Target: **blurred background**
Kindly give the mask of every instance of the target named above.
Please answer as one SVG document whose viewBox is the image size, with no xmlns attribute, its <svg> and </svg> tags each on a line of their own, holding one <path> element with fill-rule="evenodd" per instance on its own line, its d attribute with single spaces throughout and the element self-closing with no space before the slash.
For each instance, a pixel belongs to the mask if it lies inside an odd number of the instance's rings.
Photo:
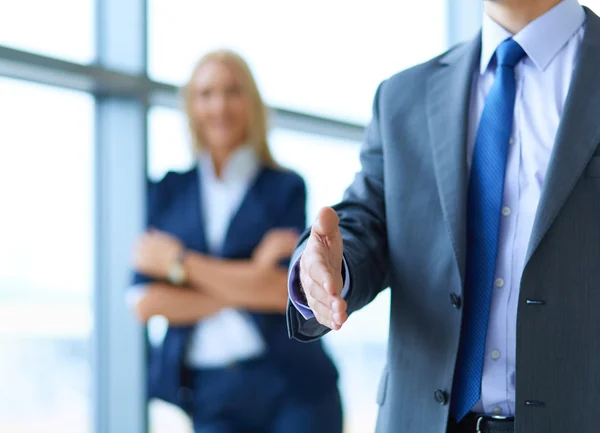
<svg viewBox="0 0 600 433">
<path fill-rule="evenodd" d="M 249 61 L 266 101 L 272 110 L 270 140 L 276 160 L 300 173 L 307 180 L 309 223 L 321 206 L 337 203 L 359 167 L 359 151 L 364 128 L 369 119 L 373 94 L 379 82 L 394 73 L 443 52 L 448 47 L 475 34 L 480 22 L 482 0 L 308 0 L 301 2 L 266 0 L 0 0 L 0 196 L 2 207 L 0 230 L 0 433 L 70 432 L 191 433 L 191 424 L 177 408 L 155 401 L 146 407 L 143 390 L 144 354 L 143 329 L 135 323 L 124 302 L 124 291 L 128 284 L 131 244 L 143 226 L 145 178 L 159 179 L 169 170 L 184 170 L 193 164 L 185 118 L 180 110 L 179 87 L 187 78 L 196 60 L 208 50 L 225 47 L 238 51 Z M 342 331 L 326 336 L 326 347 L 340 368 L 347 433 L 372 432 L 376 416 L 375 391 L 386 353 L 389 293 L 385 290 L 372 304 L 351 318 Z M 165 324 L 154 320 L 149 331 L 159 333 Z M 600 12 L 600 0 L 586 0 L 586 4 Z"/>
</svg>

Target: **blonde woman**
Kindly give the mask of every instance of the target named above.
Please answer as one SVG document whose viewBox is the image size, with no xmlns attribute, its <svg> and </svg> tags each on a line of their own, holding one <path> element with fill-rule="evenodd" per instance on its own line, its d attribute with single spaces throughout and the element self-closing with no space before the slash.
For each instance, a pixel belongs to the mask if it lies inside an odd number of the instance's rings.
<svg viewBox="0 0 600 433">
<path fill-rule="evenodd" d="M 194 69 L 184 92 L 189 125 L 197 156 L 197 166 L 185 173 L 169 172 L 160 182 L 150 184 L 148 201 L 149 229 L 138 242 L 134 255 L 136 271 L 135 283 L 138 295 L 134 310 L 143 322 L 156 315 L 166 316 L 170 326 L 161 346 L 151 348 L 149 367 L 149 395 L 179 405 L 192 416 L 196 433 L 339 433 L 342 429 L 342 413 L 337 384 L 337 371 L 319 343 L 302 344 L 288 339 L 285 313 L 287 302 L 287 277 L 285 265 L 305 224 L 306 191 L 303 179 L 296 174 L 277 165 L 272 158 L 267 141 L 267 113 L 249 68 L 240 56 L 230 51 L 217 51 L 204 56 Z"/>
</svg>

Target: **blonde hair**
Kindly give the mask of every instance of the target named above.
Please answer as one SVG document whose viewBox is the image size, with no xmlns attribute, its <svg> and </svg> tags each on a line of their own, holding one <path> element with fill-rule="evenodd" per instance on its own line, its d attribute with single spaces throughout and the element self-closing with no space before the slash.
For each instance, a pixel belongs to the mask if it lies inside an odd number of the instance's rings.
<svg viewBox="0 0 600 433">
<path fill-rule="evenodd" d="M 268 112 L 260 94 L 255 80 L 247 63 L 239 54 L 227 49 L 222 49 L 206 53 L 196 64 L 187 83 L 183 88 L 183 95 L 193 147 L 198 153 L 207 147 L 203 142 L 199 128 L 192 115 L 193 81 L 197 73 L 204 65 L 214 62 L 222 63 L 230 66 L 239 81 L 243 91 L 250 101 L 247 143 L 253 146 L 261 162 L 268 166 L 277 166 L 269 147 L 267 138 L 268 122 Z"/>
</svg>

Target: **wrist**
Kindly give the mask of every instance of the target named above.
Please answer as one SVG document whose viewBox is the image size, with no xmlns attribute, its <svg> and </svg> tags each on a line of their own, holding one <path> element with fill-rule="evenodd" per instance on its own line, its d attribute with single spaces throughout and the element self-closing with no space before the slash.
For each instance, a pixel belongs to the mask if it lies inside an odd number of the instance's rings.
<svg viewBox="0 0 600 433">
<path fill-rule="evenodd" d="M 198 289 L 198 287 L 204 283 L 203 277 L 209 273 L 210 273 L 211 259 L 204 254 L 193 250 L 188 250 L 186 254 L 184 255 L 182 263 L 186 276 L 186 281 L 190 288 Z"/>
<path fill-rule="evenodd" d="M 185 247 L 181 247 L 175 259 L 171 264 L 168 269 L 167 274 L 167 278 L 170 283 L 174 285 L 181 286 L 185 284 L 187 280 L 187 273 L 185 269 L 184 262 L 187 255 L 187 251 Z"/>
</svg>

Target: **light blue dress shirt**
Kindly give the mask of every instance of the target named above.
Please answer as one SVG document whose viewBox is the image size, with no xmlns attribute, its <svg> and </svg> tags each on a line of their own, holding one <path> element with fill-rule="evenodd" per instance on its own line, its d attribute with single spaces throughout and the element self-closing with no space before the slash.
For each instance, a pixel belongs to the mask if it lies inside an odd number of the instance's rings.
<svg viewBox="0 0 600 433">
<path fill-rule="evenodd" d="M 469 114 L 468 163 L 470 167 L 477 129 L 487 95 L 493 84 L 496 68 L 494 51 L 506 39 L 512 37 L 526 51 L 526 56 L 515 69 L 516 79 L 516 98 L 512 138 L 510 142 L 506 171 L 496 270 L 495 289 L 492 297 L 483 370 L 481 400 L 473 410 L 480 413 L 508 416 L 515 414 L 515 398 L 516 320 L 521 278 L 533 225 L 556 135 L 574 70 L 579 49 L 584 34 L 585 12 L 576 0 L 565 0 L 531 23 L 516 35 L 511 34 L 486 15 L 483 20 L 480 70 L 475 73 Z"/>
</svg>

